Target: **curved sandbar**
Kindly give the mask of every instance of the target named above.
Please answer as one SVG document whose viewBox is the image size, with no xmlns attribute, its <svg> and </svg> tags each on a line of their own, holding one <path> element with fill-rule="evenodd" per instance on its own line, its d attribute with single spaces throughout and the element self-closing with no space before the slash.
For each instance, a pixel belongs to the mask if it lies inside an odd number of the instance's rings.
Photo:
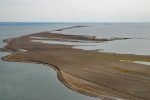
<svg viewBox="0 0 150 100">
<path fill-rule="evenodd" d="M 13 53 L 1 59 L 11 61 L 30 62 L 34 62 L 52 65 L 57 68 L 58 74 L 58 79 L 64 84 L 71 89 L 78 92 L 86 95 L 93 96 L 98 98 L 111 99 L 117 99 L 117 98 L 133 100 L 150 100 L 150 65 L 144 65 L 140 64 L 132 63 L 132 61 L 145 61 L 150 62 L 150 56 L 143 56 L 123 54 L 105 53 L 94 51 L 88 51 L 77 49 L 72 49 L 70 45 L 49 44 L 37 42 L 32 42 L 33 38 L 30 37 L 42 37 L 47 38 L 50 40 L 59 40 L 57 41 L 66 40 L 79 40 L 101 42 L 107 41 L 108 40 L 94 39 L 87 36 L 71 35 L 54 34 L 49 32 L 42 32 L 23 36 L 16 38 L 5 40 L 7 44 L 3 50 L 8 51 Z"/>
</svg>

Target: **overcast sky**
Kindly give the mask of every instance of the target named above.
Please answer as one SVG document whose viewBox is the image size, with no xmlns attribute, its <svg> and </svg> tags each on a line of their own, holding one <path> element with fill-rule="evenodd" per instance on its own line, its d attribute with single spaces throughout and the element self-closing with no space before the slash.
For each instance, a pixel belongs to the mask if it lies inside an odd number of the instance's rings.
<svg viewBox="0 0 150 100">
<path fill-rule="evenodd" d="M 38 22 L 42 21 L 51 22 L 51 21 L 56 22 L 54 21 L 59 22 L 59 21 L 63 22 L 67 21 L 72 22 L 119 22 L 150 22 L 150 0 L 0 0 L 0 21 L 19 21 L 23 22 L 28 21 L 28 22 L 33 21 L 38 21 Z"/>
</svg>

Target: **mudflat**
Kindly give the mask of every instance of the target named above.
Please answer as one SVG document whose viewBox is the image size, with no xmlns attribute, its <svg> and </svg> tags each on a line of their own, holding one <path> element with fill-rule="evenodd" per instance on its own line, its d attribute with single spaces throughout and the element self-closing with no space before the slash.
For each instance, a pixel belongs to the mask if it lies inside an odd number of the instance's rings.
<svg viewBox="0 0 150 100">
<path fill-rule="evenodd" d="M 102 39 L 97 39 L 91 36 L 71 35 L 66 35 L 57 33 L 47 32 L 42 32 L 40 33 L 36 33 L 15 38 L 3 40 L 8 44 L 3 48 L 1 48 L 1 51 L 11 52 L 11 54 L 2 58 L 3 60 L 24 62 L 39 63 L 51 65 L 57 70 L 58 79 L 65 85 L 69 88 L 77 92 L 87 95 L 99 98 L 112 100 L 117 99 L 141 100 L 150 100 L 150 66 L 148 65 L 133 63 L 135 61 L 141 61 L 150 62 L 150 56 L 133 55 L 129 54 L 123 54 L 109 53 L 99 52 L 95 50 L 87 50 L 75 49 L 70 45 L 51 44 L 39 42 L 35 42 L 32 40 L 45 40 L 49 41 L 53 40 L 60 41 L 68 41 L 81 42 L 79 41 L 101 42 L 110 41 L 118 39 L 128 39 L 126 38 Z M 38 38 L 32 38 L 34 37 L 40 37 Z"/>
</svg>

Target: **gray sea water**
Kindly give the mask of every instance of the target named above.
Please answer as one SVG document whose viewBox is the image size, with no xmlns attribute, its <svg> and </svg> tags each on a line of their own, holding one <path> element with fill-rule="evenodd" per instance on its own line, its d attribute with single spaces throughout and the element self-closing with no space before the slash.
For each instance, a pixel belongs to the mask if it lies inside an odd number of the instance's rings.
<svg viewBox="0 0 150 100">
<path fill-rule="evenodd" d="M 104 38 L 108 39 L 113 38 L 130 38 L 132 39 L 124 40 L 120 40 L 112 41 L 101 43 L 97 43 L 94 45 L 86 46 L 88 45 L 82 46 L 76 46 L 73 48 L 78 48 L 86 50 L 98 50 L 101 52 L 110 52 L 124 54 L 128 54 L 145 55 L 150 55 L 150 23 L 96 23 L 94 24 L 88 24 L 86 25 L 90 27 L 77 28 L 65 30 L 60 32 L 61 33 L 68 34 L 72 34 L 77 35 L 75 34 L 82 35 L 96 36 L 96 38 Z"/>
<path fill-rule="evenodd" d="M 131 38 L 133 39 L 125 40 L 120 40 L 112 41 L 90 45 L 79 46 L 75 46 L 73 47 L 78 49 L 93 50 L 103 50 L 103 52 L 110 52 L 128 54 L 146 55 L 150 55 L 150 23 L 0 23 L 0 47 L 3 47 L 5 44 L 1 41 L 7 38 L 17 37 L 20 36 L 37 32 L 46 31 L 50 31 L 55 30 L 60 28 L 64 28 L 72 26 L 81 25 L 89 26 L 90 27 L 86 27 L 70 29 L 62 31 L 55 31 L 53 32 L 64 34 L 68 34 L 96 36 L 96 38 L 111 38 L 122 37 Z M 57 80 L 56 72 L 51 68 L 47 66 L 39 64 L 35 64 L 15 62 L 0 61 L 0 100 L 95 100 L 95 98 L 89 97 L 75 92 L 69 89 Z M 9 53 L 0 52 L 0 57 L 1 57 L 8 54 Z M 53 41 L 54 44 L 59 42 L 57 42 Z"/>
</svg>

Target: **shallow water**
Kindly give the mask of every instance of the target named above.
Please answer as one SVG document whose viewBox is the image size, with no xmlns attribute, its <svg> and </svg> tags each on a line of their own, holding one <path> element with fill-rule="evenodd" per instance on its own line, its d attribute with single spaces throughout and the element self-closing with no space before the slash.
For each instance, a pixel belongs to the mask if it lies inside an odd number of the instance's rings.
<svg viewBox="0 0 150 100">
<path fill-rule="evenodd" d="M 53 69 L 45 65 L 39 64 L 24 63 L 18 62 L 13 62 L 1 61 L 0 59 L 0 100 L 96 100 L 96 99 L 91 97 L 80 94 L 73 91 L 69 89 L 61 83 L 58 81 L 56 73 Z M 37 32 L 41 31 L 50 30 L 51 25 L 42 26 L 38 25 L 39 26 L 25 25 L 19 26 L 14 25 L 2 26 L 0 24 L 0 47 L 2 47 L 6 44 L 2 43 L 2 41 L 3 39 L 20 36 L 22 35 L 29 34 L 33 32 Z M 0 52 L 0 58 L 6 55 L 8 55 L 8 53 L 2 52 Z M 41 29 L 38 28 L 40 27 Z"/>
<path fill-rule="evenodd" d="M 74 29 L 69 29 L 61 31 L 60 33 L 66 34 L 83 35 L 96 36 L 96 38 L 107 38 L 105 39 L 114 38 L 131 38 L 133 39 L 119 40 L 112 41 L 101 43 L 99 43 L 94 46 L 93 45 L 89 46 L 84 45 L 80 46 L 76 46 L 73 48 L 78 48 L 86 50 L 99 50 L 105 52 L 121 53 L 126 54 L 146 55 L 150 55 L 150 23 L 105 23 L 101 24 L 97 23 L 98 24 L 88 24 L 86 25 L 91 27 L 76 28 Z"/>
<path fill-rule="evenodd" d="M 134 61 L 134 63 L 142 64 L 146 65 L 150 65 L 150 62 L 138 61 Z"/>
<path fill-rule="evenodd" d="M 71 48 L 86 50 L 99 50 L 101 52 L 108 52 L 124 54 L 128 54 L 143 55 L 150 55 L 150 46 L 147 45 L 150 45 L 150 40 L 144 39 L 135 39 L 121 40 L 117 40 L 104 42 L 100 42 L 84 41 L 79 41 L 73 40 L 67 41 L 61 40 L 63 41 L 49 40 L 45 40 L 45 38 L 39 37 L 34 37 L 32 41 L 33 42 L 38 42 L 52 44 L 56 44 L 69 45 L 73 47 Z M 38 40 L 39 39 L 41 40 Z"/>
<path fill-rule="evenodd" d="M 129 39 L 127 40 L 118 40 L 106 42 L 98 43 L 98 44 L 94 46 L 95 45 L 91 46 L 76 46 L 73 48 L 80 48 L 86 50 L 84 49 L 89 50 L 99 50 L 101 52 L 109 52 L 123 54 L 128 54 L 143 55 L 150 55 L 150 40 L 144 39 Z"/>
</svg>

